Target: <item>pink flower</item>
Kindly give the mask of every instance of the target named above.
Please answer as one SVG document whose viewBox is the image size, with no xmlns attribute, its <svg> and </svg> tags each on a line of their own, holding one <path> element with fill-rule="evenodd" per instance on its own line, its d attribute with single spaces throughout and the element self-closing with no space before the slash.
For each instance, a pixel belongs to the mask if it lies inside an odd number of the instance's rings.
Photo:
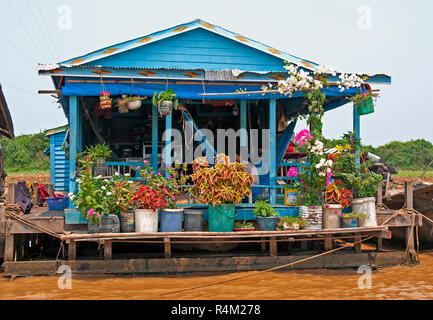
<svg viewBox="0 0 433 320">
<path fill-rule="evenodd" d="M 298 175 L 297 168 L 295 167 L 290 167 L 290 168 L 287 174 L 287 177 L 296 177 Z"/>
<path fill-rule="evenodd" d="M 326 208 L 329 208 L 329 205 L 326 205 Z"/>
<path fill-rule="evenodd" d="M 312 209 L 316 209 L 315 205 L 314 207 L 313 205 Z"/>
<path fill-rule="evenodd" d="M 174 200 L 175 200 L 175 196 L 171 196 L 171 199 Z"/>
<path fill-rule="evenodd" d="M 301 146 L 309 139 L 313 138 L 312 137 L 310 133 L 307 129 L 302 129 L 296 136 L 295 141 Z"/>
<path fill-rule="evenodd" d="M 342 216 L 345 214 L 341 213 L 341 217 Z"/>
<path fill-rule="evenodd" d="M 338 212 L 336 211 L 333 213 L 338 214 Z"/>
<path fill-rule="evenodd" d="M 300 218 L 300 220 L 303 220 L 303 218 Z"/>
</svg>

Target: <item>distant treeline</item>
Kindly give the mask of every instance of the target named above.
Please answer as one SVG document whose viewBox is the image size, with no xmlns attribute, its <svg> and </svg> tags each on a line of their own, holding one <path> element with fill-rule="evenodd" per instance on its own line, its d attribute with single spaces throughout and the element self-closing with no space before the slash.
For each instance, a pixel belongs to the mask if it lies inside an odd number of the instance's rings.
<svg viewBox="0 0 433 320">
<path fill-rule="evenodd" d="M 13 140 L 2 138 L 1 143 L 4 151 L 6 171 L 13 172 L 35 170 L 49 170 L 50 165 L 49 157 L 43 153 L 49 146 L 49 138 L 45 136 L 44 132 L 35 134 L 18 136 Z M 423 170 L 433 159 L 433 144 L 423 139 L 418 139 L 405 142 L 394 141 L 378 147 L 366 146 L 362 146 L 362 151 L 373 153 L 381 157 L 384 162 L 395 167 L 400 170 Z M 333 146 L 340 142 L 338 140 L 325 140 L 325 147 Z M 429 169 L 433 170 L 431 166 Z"/>
<path fill-rule="evenodd" d="M 430 142 L 423 139 L 418 139 L 416 140 L 412 140 L 405 142 L 394 141 L 378 147 L 364 145 L 360 148 L 364 152 L 369 152 L 379 156 L 383 162 L 393 166 L 399 170 L 423 170 L 428 166 L 433 159 L 433 144 Z M 327 146 L 333 146 L 341 140 L 327 140 L 325 144 Z M 427 170 L 433 170 L 433 166 L 429 166 Z"/>
<path fill-rule="evenodd" d="M 15 172 L 39 170 L 45 171 L 50 169 L 50 164 L 49 157 L 43 153 L 49 146 L 49 138 L 45 136 L 44 131 L 36 134 L 22 135 L 17 137 L 13 140 L 8 139 L 3 137 L 1 140 L 1 144 L 4 152 L 5 168 L 6 172 Z"/>
</svg>

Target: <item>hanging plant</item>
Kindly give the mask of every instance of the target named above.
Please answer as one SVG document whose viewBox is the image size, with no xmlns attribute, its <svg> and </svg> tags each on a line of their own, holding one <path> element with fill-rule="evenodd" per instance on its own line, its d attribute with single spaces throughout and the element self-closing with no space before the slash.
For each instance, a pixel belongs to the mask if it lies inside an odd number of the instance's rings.
<svg viewBox="0 0 433 320">
<path fill-rule="evenodd" d="M 138 110 L 142 105 L 142 100 L 146 99 L 145 97 L 135 96 L 131 97 L 129 97 L 124 99 L 124 102 L 129 110 Z"/>
<path fill-rule="evenodd" d="M 159 93 L 155 92 L 152 98 L 152 104 L 156 107 L 157 107 L 161 115 L 162 117 L 171 113 L 173 109 L 177 110 L 179 103 L 177 97 L 175 93 L 172 89 L 168 89 L 167 91 L 163 91 Z"/>
<path fill-rule="evenodd" d="M 112 100 L 110 97 L 110 93 L 106 91 L 104 91 L 100 93 L 100 108 L 103 110 L 111 109 L 112 101 Z"/>
</svg>

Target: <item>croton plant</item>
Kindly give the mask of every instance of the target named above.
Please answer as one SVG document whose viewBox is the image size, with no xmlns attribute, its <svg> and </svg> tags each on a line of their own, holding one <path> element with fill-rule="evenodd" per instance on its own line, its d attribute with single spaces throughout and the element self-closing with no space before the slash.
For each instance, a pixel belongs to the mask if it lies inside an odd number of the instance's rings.
<svg viewBox="0 0 433 320">
<path fill-rule="evenodd" d="M 194 186 L 190 188 L 192 196 L 203 203 L 208 203 L 214 205 L 234 203 L 240 203 L 250 192 L 250 188 L 254 181 L 253 176 L 245 170 L 245 165 L 240 163 L 230 163 L 229 157 L 224 154 L 217 154 L 214 167 L 210 166 L 205 157 L 197 158 L 193 163 L 193 173 L 191 177 Z"/>
</svg>

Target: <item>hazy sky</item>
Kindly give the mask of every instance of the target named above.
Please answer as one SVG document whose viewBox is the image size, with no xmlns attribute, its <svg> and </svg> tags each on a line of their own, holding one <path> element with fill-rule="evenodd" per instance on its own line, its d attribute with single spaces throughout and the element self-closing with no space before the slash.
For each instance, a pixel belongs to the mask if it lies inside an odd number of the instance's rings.
<svg viewBox="0 0 433 320">
<path fill-rule="evenodd" d="M 0 0 L 0 80 L 13 118 L 16 135 L 31 133 L 65 124 L 66 120 L 61 110 L 50 96 L 37 94 L 38 89 L 53 89 L 50 78 L 37 75 L 37 63 L 50 63 L 63 61 L 101 48 L 199 18 L 269 45 L 281 50 L 321 64 L 328 64 L 343 72 L 385 73 L 392 76 L 392 85 L 374 87 L 381 90 L 375 113 L 361 117 L 361 137 L 365 144 L 380 145 L 393 140 L 406 141 L 412 139 L 422 138 L 433 141 L 433 44 L 431 35 L 433 31 L 433 2 L 428 0 L 403 1 L 387 0 L 270 1 L 200 0 L 166 1 L 55 0 L 13 0 Z M 352 108 L 349 104 L 324 115 L 324 133 L 329 138 L 338 137 L 352 128 Z M 62 29 L 57 26 L 63 4 L 72 10 L 72 29 Z"/>
</svg>

